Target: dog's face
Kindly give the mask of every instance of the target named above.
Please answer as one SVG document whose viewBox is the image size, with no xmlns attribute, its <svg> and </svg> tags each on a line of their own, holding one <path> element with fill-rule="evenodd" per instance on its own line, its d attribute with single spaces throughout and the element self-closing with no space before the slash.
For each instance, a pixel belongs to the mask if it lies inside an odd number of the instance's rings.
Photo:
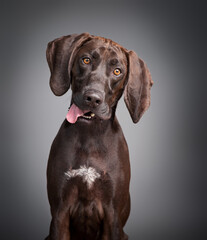
<svg viewBox="0 0 207 240">
<path fill-rule="evenodd" d="M 65 93 L 71 85 L 72 91 L 72 96 L 71 107 L 67 115 L 67 120 L 72 123 L 78 121 L 91 122 L 96 119 L 101 119 L 106 120 L 111 118 L 115 110 L 117 103 L 124 91 L 125 101 L 133 121 L 137 122 L 148 107 L 150 103 L 150 89 L 152 85 L 152 81 L 146 64 L 132 51 L 128 51 L 116 43 L 108 39 L 92 36 L 88 34 L 82 34 L 80 35 L 71 35 L 57 39 L 48 44 L 47 57 L 51 72 L 50 85 L 53 92 L 59 96 Z"/>
<path fill-rule="evenodd" d="M 119 47 L 108 41 L 107 42 L 102 39 L 95 38 L 85 43 L 78 51 L 74 59 L 74 62 L 72 68 L 72 75 L 71 79 L 72 85 L 72 93 L 73 91 L 72 99 L 73 103 L 81 109 L 90 111 L 94 117 L 87 119 L 91 120 L 96 117 L 100 118 L 105 120 L 111 118 L 112 110 L 114 106 L 116 106 L 118 100 L 123 92 L 127 74 L 127 58 L 125 52 Z M 87 112 L 86 116 L 89 116 Z"/>
</svg>

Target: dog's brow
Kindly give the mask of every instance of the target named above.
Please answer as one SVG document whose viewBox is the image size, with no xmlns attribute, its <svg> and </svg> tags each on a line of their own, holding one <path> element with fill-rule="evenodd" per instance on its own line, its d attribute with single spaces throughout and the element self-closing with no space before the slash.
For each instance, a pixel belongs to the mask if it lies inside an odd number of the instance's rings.
<svg viewBox="0 0 207 240">
<path fill-rule="evenodd" d="M 114 58 L 115 59 L 111 59 L 109 63 L 111 65 L 116 65 L 118 63 L 118 59 Z"/>
<path fill-rule="evenodd" d="M 92 57 L 96 59 L 100 56 L 98 52 L 96 51 L 95 50 L 92 54 Z"/>
</svg>

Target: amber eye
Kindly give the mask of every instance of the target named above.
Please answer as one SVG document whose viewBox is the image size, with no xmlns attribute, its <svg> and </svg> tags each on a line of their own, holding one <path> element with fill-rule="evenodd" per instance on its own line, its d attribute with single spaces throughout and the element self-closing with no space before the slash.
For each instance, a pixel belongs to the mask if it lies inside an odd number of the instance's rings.
<svg viewBox="0 0 207 240">
<path fill-rule="evenodd" d="M 118 68 L 117 68 L 112 72 L 117 76 L 121 74 L 121 72 L 119 68 Z"/>
<path fill-rule="evenodd" d="M 84 58 L 83 57 L 83 61 L 85 64 L 89 64 L 91 62 L 90 58 L 86 58 L 88 57 Z"/>
</svg>

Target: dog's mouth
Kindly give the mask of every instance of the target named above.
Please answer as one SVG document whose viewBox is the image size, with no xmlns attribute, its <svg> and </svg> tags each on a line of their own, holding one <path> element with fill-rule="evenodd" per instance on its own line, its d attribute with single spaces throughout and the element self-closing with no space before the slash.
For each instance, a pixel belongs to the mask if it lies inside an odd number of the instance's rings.
<svg viewBox="0 0 207 240">
<path fill-rule="evenodd" d="M 69 109 L 69 110 L 66 116 L 67 121 L 73 124 L 77 122 L 76 121 L 80 118 L 81 119 L 89 120 L 93 120 L 94 119 L 96 115 L 92 112 L 89 110 L 82 110 L 77 106 L 73 103 Z"/>
<path fill-rule="evenodd" d="M 90 119 L 94 118 L 95 116 L 96 115 L 92 112 L 90 111 L 85 113 L 83 113 L 85 114 L 81 116 L 81 118 Z"/>
</svg>

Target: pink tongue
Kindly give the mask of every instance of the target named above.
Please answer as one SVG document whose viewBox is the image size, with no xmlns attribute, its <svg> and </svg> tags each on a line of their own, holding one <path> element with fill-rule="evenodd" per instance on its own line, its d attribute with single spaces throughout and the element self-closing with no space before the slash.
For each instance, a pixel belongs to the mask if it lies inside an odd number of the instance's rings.
<svg viewBox="0 0 207 240">
<path fill-rule="evenodd" d="M 66 116 L 67 121 L 73 124 L 77 121 L 78 117 L 85 115 L 83 114 L 89 111 L 86 110 L 82 111 L 82 110 L 78 108 L 75 104 L 72 104 L 72 105 L 69 110 Z"/>
</svg>

